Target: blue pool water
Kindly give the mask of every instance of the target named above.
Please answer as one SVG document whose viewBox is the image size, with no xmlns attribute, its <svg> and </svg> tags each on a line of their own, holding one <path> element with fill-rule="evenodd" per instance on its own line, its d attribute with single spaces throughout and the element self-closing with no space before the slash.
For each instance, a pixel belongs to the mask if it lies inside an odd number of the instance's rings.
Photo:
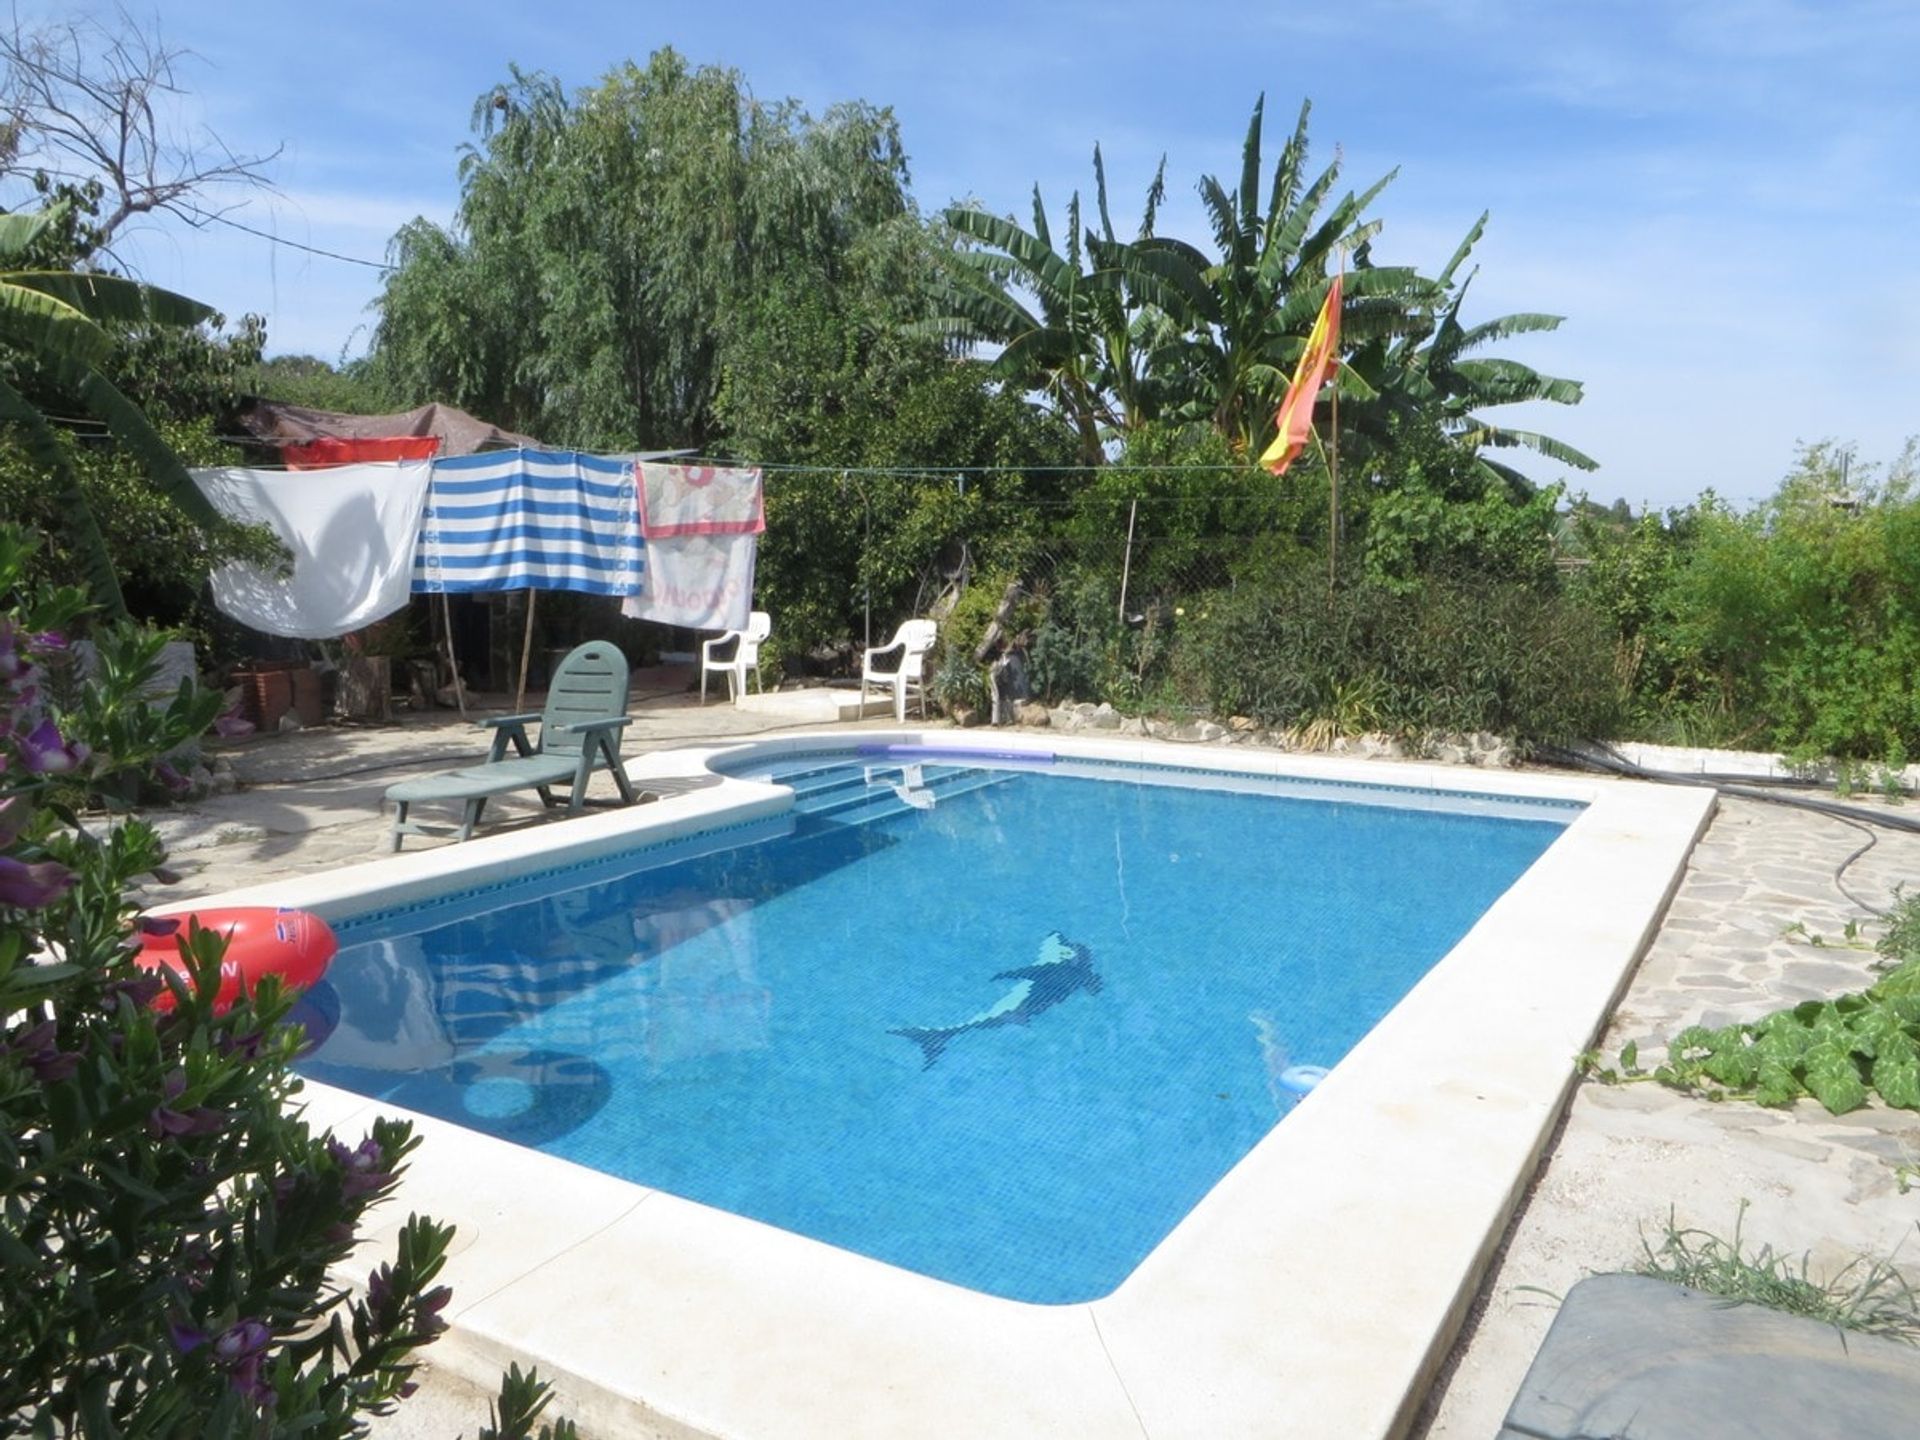
<svg viewBox="0 0 1920 1440">
<path fill-rule="evenodd" d="M 798 810 L 785 820 L 667 847 L 338 925 L 343 947 L 317 1000 L 335 1023 L 303 1073 L 958 1284 L 1031 1303 L 1073 1303 L 1108 1293 L 1297 1100 L 1281 1079 L 1292 1066 L 1334 1066 L 1557 836 L 1577 806 L 1460 803 L 1454 811 L 1391 808 L 1376 791 L 1229 780 L 1198 790 L 1191 775 L 1116 766 L 1007 769 L 818 754 L 762 763 L 756 773 L 794 785 Z"/>
</svg>

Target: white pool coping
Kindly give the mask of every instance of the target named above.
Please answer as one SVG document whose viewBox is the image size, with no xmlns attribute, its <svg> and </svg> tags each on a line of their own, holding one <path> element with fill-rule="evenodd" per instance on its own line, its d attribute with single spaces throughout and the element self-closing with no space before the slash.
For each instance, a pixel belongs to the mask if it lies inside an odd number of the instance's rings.
<svg viewBox="0 0 1920 1440">
<path fill-rule="evenodd" d="M 433 1361 L 491 1388 L 507 1362 L 534 1363 L 557 1383 L 559 1409 L 589 1433 L 758 1440 L 960 1434 L 976 1437 L 1386 1437 L 1405 1431 L 1547 1140 L 1573 1082 L 1573 1058 L 1591 1043 L 1649 941 L 1713 806 L 1712 791 L 1629 782 L 1083 737 L 990 734 L 973 742 L 986 749 L 1586 803 L 1577 820 L 1288 1118 L 1248 1153 L 1112 1294 L 1088 1303 L 1046 1307 L 990 1297 L 332 1087 L 307 1082 L 302 1098 L 314 1123 L 354 1134 L 380 1113 L 409 1117 L 425 1139 L 374 1242 L 386 1243 L 410 1210 L 459 1226 L 446 1277 L 456 1292 Z M 191 908 L 271 902 L 339 919 L 782 812 L 793 802 L 785 788 L 731 778 L 657 802 L 202 899 Z M 700 775 L 718 754 L 831 750 L 885 743 L 967 746 L 966 732 L 905 730 L 788 737 L 646 755 L 629 764 L 635 778 Z"/>
</svg>

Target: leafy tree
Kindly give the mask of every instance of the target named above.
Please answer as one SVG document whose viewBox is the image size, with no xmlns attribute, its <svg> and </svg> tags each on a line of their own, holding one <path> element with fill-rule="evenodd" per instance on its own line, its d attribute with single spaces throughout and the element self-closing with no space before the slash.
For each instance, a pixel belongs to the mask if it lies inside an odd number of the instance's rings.
<svg viewBox="0 0 1920 1440">
<path fill-rule="evenodd" d="M 1066 427 L 996 380 L 981 363 L 953 358 L 939 340 L 911 332 L 906 320 L 926 313 L 926 277 L 938 260 L 939 239 L 911 217 L 902 217 L 859 238 L 840 261 L 839 283 L 815 282 L 798 266 L 736 311 L 717 416 L 726 429 L 725 449 L 748 458 L 777 457 L 784 467 L 768 474 L 769 531 L 762 539 L 756 579 L 762 597 L 782 616 L 775 641 L 789 654 L 864 635 L 870 610 L 880 631 L 929 603 L 962 569 L 1016 564 L 1039 525 L 1033 502 L 1060 495 L 1075 454 Z M 925 469 L 923 474 L 877 475 L 871 471 Z"/>
<path fill-rule="evenodd" d="M 367 360 L 350 361 L 337 367 L 320 358 L 308 355 L 284 355 L 256 361 L 243 375 L 245 389 L 258 397 L 325 410 L 355 414 L 379 414 L 398 407 L 376 378 Z"/>
<path fill-rule="evenodd" d="M 1529 583 L 1545 589 L 1554 585 L 1560 487 L 1516 489 L 1500 477 L 1489 475 L 1471 452 L 1434 426 L 1417 421 L 1393 427 L 1391 442 L 1377 451 L 1360 487 L 1348 489 L 1347 519 L 1359 537 L 1367 576 L 1387 588 L 1412 589 L 1427 575 L 1479 575 Z"/>
<path fill-rule="evenodd" d="M 1249 121 L 1236 185 L 1208 175 L 1197 186 L 1213 233 L 1213 249 L 1154 231 L 1165 180 L 1156 174 L 1137 238 L 1123 243 L 1113 234 L 1100 151 L 1094 150 L 1099 230 L 1083 225 L 1078 194 L 1067 206 L 1067 233 L 1056 243 L 1036 189 L 1032 230 L 969 205 L 948 211 L 949 226 L 981 248 L 961 252 L 957 272 L 943 285 L 940 334 L 999 346 L 994 372 L 1045 397 L 1075 429 L 1086 464 L 1101 464 L 1111 441 L 1147 424 L 1203 422 L 1215 427 L 1238 456 L 1257 455 L 1272 434 L 1273 418 L 1337 268 L 1347 272 L 1342 308 L 1342 437 L 1350 463 L 1365 463 L 1417 424 L 1438 431 L 1524 498 L 1531 488 L 1518 473 L 1486 456 L 1486 450 L 1523 445 L 1585 469 L 1594 462 L 1551 437 L 1494 424 L 1482 411 L 1533 399 L 1577 404 L 1581 387 L 1514 362 L 1470 353 L 1495 340 L 1558 326 L 1559 318 L 1522 313 L 1464 328 L 1459 318 L 1468 283 L 1456 277 L 1484 228 L 1484 215 L 1437 279 L 1372 262 L 1371 243 L 1382 225 L 1367 212 L 1397 172 L 1336 198 L 1340 162 L 1310 168 L 1306 103 L 1262 193 L 1264 96 Z"/>
</svg>

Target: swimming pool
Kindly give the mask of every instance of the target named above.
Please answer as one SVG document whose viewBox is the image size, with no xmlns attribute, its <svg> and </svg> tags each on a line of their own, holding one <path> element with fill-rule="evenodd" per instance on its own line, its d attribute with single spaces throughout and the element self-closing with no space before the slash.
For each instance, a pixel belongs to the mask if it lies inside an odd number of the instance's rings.
<svg viewBox="0 0 1920 1440">
<path fill-rule="evenodd" d="M 1013 1300 L 1064 1305 L 1109 1294 L 1184 1216 L 1415 983 L 1577 816 L 1580 806 L 1099 764 L 975 758 L 876 748 L 728 765 L 732 776 L 791 788 L 797 803 L 778 833 L 683 857 L 671 845 L 471 896 L 344 921 L 330 981 L 340 1018 L 301 1069 L 305 1075 L 950 1282 Z"/>
<path fill-rule="evenodd" d="M 1146 763 L 1165 785 L 1389 785 L 1420 804 L 1467 790 L 1491 803 L 1569 802 L 1586 807 L 1448 952 L 1346 1055 L 1322 1084 L 1236 1162 L 1110 1294 L 1079 1303 L 1037 1305 L 985 1294 L 329 1084 L 309 1080 L 297 1100 L 311 1121 L 353 1138 L 381 1113 L 409 1118 L 425 1140 L 372 1241 L 387 1246 L 411 1209 L 459 1227 L 444 1277 L 455 1289 L 433 1363 L 490 1390 L 509 1361 L 557 1381 L 561 1408 L 590 1433 L 749 1437 L 1033 1436 L 1390 1436 L 1405 1430 L 1563 1106 L 1575 1056 L 1591 1040 L 1645 945 L 1713 804 L 1710 792 L 1604 780 L 1097 738 L 1000 733 L 979 738 L 987 750 L 1054 753 L 1054 766 Z M 674 792 L 656 802 L 201 899 L 198 905 L 283 904 L 311 908 L 342 928 L 377 913 L 487 905 L 500 884 L 585 873 L 641 846 L 720 849 L 793 823 L 792 789 L 715 771 L 845 749 L 847 737 L 815 733 L 638 756 L 630 772 Z M 859 731 L 858 743 L 952 747 L 973 739 L 946 729 Z M 1002 993 L 991 987 L 953 1015 L 886 1015 L 889 1027 L 966 1018 Z M 1033 1021 L 1068 1020 L 1080 994 Z M 948 1051 L 998 1036 L 968 1031 Z"/>
</svg>

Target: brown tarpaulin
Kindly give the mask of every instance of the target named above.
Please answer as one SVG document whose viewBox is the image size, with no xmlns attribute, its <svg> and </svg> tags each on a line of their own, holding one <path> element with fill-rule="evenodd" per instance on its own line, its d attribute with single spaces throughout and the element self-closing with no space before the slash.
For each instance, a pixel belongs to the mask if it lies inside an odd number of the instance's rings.
<svg viewBox="0 0 1920 1440">
<path fill-rule="evenodd" d="M 329 412 L 270 400 L 256 400 L 238 418 L 248 432 L 271 444 L 301 443 L 318 439 L 370 439 L 409 436 L 431 436 L 439 439 L 441 456 L 465 455 L 496 448 L 544 448 L 538 440 L 499 428 L 451 406 L 434 403 L 400 414 L 373 416 Z"/>
</svg>

